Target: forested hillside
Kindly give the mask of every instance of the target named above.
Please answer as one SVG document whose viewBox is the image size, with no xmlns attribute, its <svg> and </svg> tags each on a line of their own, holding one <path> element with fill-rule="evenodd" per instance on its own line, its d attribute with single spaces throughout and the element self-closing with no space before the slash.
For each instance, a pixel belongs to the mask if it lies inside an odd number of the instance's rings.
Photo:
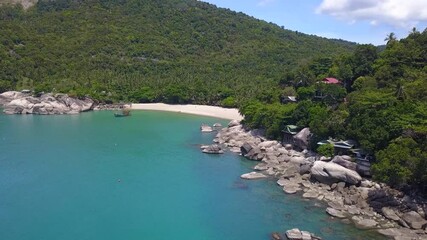
<svg viewBox="0 0 427 240">
<path fill-rule="evenodd" d="M 375 158 L 372 170 L 375 179 L 400 187 L 411 185 L 427 192 L 427 29 L 421 32 L 414 29 L 407 37 L 399 41 L 391 33 L 387 38 L 387 44 L 385 50 L 379 53 L 377 48 L 371 45 L 358 45 L 353 53 L 342 55 L 332 60 L 327 58 L 315 59 L 288 72 L 282 84 L 283 91 L 298 96 L 299 103 L 280 104 L 278 100 L 271 104 L 254 101 L 244 104 L 241 109 L 245 116 L 246 124 L 253 128 L 265 128 L 269 137 L 280 139 L 285 125 L 295 124 L 301 127 L 309 127 L 314 135 L 312 139 L 312 149 L 316 150 L 318 141 L 330 138 L 357 140 L 358 146 Z M 341 79 L 342 84 L 326 84 L 319 81 L 327 76 Z"/>
<path fill-rule="evenodd" d="M 115 101 L 189 103 L 221 104 L 231 106 L 250 97 L 265 100 L 279 95 L 278 83 L 285 77 L 287 71 L 315 57 L 330 57 L 354 49 L 355 44 L 343 41 L 326 39 L 286 30 L 278 26 L 252 18 L 244 14 L 218 8 L 210 4 L 192 0 L 42 0 L 24 12 L 20 6 L 3 6 L 0 11 L 0 91 L 11 89 L 29 89 L 70 93 L 78 96 L 87 95 L 106 101 Z"/>
</svg>

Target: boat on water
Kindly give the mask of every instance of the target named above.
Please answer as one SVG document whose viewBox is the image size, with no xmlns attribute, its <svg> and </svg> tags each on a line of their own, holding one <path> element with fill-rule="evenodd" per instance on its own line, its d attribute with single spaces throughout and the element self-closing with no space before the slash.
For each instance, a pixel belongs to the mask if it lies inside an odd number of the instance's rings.
<svg viewBox="0 0 427 240">
<path fill-rule="evenodd" d="M 130 109 L 123 109 L 122 111 L 118 113 L 114 113 L 114 116 L 117 117 L 127 117 L 131 115 L 130 113 Z"/>
</svg>

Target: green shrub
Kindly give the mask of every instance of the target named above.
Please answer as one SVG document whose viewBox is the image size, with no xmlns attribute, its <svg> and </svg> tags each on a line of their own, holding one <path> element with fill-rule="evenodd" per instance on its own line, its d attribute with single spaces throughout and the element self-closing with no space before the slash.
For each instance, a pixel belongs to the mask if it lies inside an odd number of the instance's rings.
<svg viewBox="0 0 427 240">
<path fill-rule="evenodd" d="M 425 186 L 427 183 L 427 155 L 421 146 L 411 138 L 404 138 L 400 137 L 392 141 L 392 142 L 386 149 L 379 151 L 376 155 L 377 162 L 372 166 L 372 170 L 375 179 L 386 183 L 392 186 L 396 186 L 408 184 L 411 184 L 419 186 Z"/>
<path fill-rule="evenodd" d="M 327 157 L 332 157 L 334 154 L 334 146 L 331 144 L 322 144 L 324 145 L 320 145 L 317 149 L 317 152 L 321 155 Z"/>
<path fill-rule="evenodd" d="M 235 97 L 230 96 L 226 98 L 221 101 L 221 106 L 225 107 L 226 108 L 233 108 L 237 107 L 237 103 L 235 99 L 233 98 Z"/>
</svg>

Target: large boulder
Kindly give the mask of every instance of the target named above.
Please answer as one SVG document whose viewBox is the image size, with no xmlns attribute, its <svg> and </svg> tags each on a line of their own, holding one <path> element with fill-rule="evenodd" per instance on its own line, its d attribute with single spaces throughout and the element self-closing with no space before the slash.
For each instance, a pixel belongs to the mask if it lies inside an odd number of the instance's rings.
<svg viewBox="0 0 427 240">
<path fill-rule="evenodd" d="M 376 228 L 378 224 L 375 220 L 371 219 L 368 219 L 357 216 L 353 216 L 352 219 L 355 224 L 357 228 L 362 229 L 371 229 Z"/>
<path fill-rule="evenodd" d="M 240 150 L 243 156 L 244 156 L 250 152 L 253 148 L 249 143 L 245 142 L 241 147 Z"/>
<path fill-rule="evenodd" d="M 402 217 L 405 222 L 413 229 L 419 229 L 423 228 L 427 225 L 427 221 L 423 218 L 416 212 L 415 211 L 412 211 L 405 213 Z"/>
<path fill-rule="evenodd" d="M 21 98 L 27 95 L 25 94 L 20 92 L 14 91 L 6 91 L 8 92 L 1 93 L 0 96 L 0 106 L 5 105 L 15 99 Z"/>
<path fill-rule="evenodd" d="M 381 210 L 381 211 L 383 215 L 384 216 L 388 219 L 395 221 L 399 221 L 400 219 L 397 215 L 393 209 L 387 207 L 383 207 Z"/>
<path fill-rule="evenodd" d="M 304 128 L 294 136 L 293 137 L 295 145 L 299 148 L 305 150 L 303 149 L 307 149 L 309 145 L 311 134 L 309 128 Z"/>
<path fill-rule="evenodd" d="M 250 150 L 250 151 L 245 154 L 244 155 L 242 151 L 243 156 L 251 160 L 260 161 L 264 158 L 265 154 L 264 155 L 258 147 L 255 147 Z"/>
<path fill-rule="evenodd" d="M 23 97 L 25 98 L 20 98 L 14 99 L 4 105 L 4 113 L 9 114 L 22 114 L 23 112 L 25 113 L 31 109 L 37 104 L 39 103 L 39 100 L 35 98 L 31 97 Z"/>
<path fill-rule="evenodd" d="M 335 163 L 344 167 L 351 170 L 356 171 L 357 169 L 357 164 L 358 163 L 352 162 L 345 156 L 335 156 L 332 160 L 331 162 Z"/>
<path fill-rule="evenodd" d="M 334 183 L 342 181 L 351 184 L 358 184 L 362 179 L 360 175 L 356 172 L 335 163 L 331 162 L 315 161 L 310 171 L 312 176 L 319 181 L 323 183 L 328 184 Z"/>
<path fill-rule="evenodd" d="M 302 234 L 300 230 L 296 228 L 286 231 L 286 235 L 289 240 L 301 240 L 302 238 Z"/>
<path fill-rule="evenodd" d="M 258 147 L 263 150 L 264 150 L 273 146 L 277 145 L 279 143 L 276 141 L 265 141 L 260 143 L 259 142 Z"/>
<path fill-rule="evenodd" d="M 234 127 L 240 125 L 240 122 L 237 120 L 233 120 L 229 122 L 228 125 L 229 128 Z"/>
<path fill-rule="evenodd" d="M 346 218 L 346 217 L 345 213 L 339 210 L 333 208 L 329 208 L 329 206 L 326 210 L 327 213 L 332 216 L 338 218 Z"/>
<path fill-rule="evenodd" d="M 316 192 L 312 190 L 308 190 L 310 191 L 305 192 L 302 197 L 305 198 L 314 198 L 312 199 L 317 198 L 319 197 L 319 193 Z"/>
<path fill-rule="evenodd" d="M 292 156 L 289 161 L 289 162 L 299 166 L 300 165 L 301 165 L 305 164 L 310 163 L 307 159 L 306 161 L 306 158 L 302 156 Z"/>
</svg>

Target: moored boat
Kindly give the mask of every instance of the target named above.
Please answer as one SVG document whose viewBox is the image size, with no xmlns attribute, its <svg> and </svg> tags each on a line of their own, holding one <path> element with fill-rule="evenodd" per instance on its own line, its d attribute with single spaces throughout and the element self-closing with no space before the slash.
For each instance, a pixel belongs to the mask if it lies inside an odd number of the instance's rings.
<svg viewBox="0 0 427 240">
<path fill-rule="evenodd" d="M 130 113 L 130 109 L 124 109 L 119 113 L 114 113 L 114 116 L 117 117 L 126 117 L 131 115 Z"/>
</svg>

